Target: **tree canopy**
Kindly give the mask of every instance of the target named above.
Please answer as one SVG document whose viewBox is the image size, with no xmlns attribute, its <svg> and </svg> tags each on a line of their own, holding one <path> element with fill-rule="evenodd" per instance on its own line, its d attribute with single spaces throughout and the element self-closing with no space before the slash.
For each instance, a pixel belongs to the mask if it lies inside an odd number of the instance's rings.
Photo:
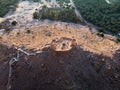
<svg viewBox="0 0 120 90">
<path fill-rule="evenodd" d="M 110 32 L 118 34 L 116 33 L 120 33 L 120 1 L 118 0 L 110 0 L 111 2 L 111 4 L 109 4 L 104 0 L 74 0 L 75 4 L 77 8 L 81 13 L 84 18 L 88 21 L 92 23 L 97 26 L 104 28 L 104 30 L 110 31 Z"/>
</svg>

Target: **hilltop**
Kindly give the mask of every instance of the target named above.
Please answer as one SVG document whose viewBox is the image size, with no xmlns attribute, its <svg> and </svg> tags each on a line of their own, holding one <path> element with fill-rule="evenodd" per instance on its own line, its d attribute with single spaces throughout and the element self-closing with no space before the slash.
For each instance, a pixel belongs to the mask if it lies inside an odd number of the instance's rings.
<svg viewBox="0 0 120 90">
<path fill-rule="evenodd" d="M 8 13 L 5 17 L 3 17 L 1 21 L 0 32 L 0 86 L 0 90 L 119 90 L 120 88 L 120 43 L 116 42 L 117 37 L 99 32 L 98 32 L 97 28 L 82 23 L 80 24 L 71 23 L 69 18 L 67 22 L 51 20 L 45 19 L 41 20 L 38 14 L 40 9 L 40 12 L 43 6 L 45 11 L 52 10 L 52 14 L 54 11 L 54 7 L 59 7 L 58 3 L 48 3 L 45 1 L 41 4 L 36 2 L 20 1 L 16 9 L 13 14 Z M 64 9 L 63 12 L 67 11 L 71 13 L 71 15 L 75 15 L 75 12 L 72 13 L 70 12 L 74 10 L 71 6 L 71 10 L 69 11 L 70 8 Z M 34 11 L 38 15 L 38 19 L 33 18 Z M 47 7 L 45 6 L 52 7 L 52 9 L 45 8 Z M 70 14 L 66 14 L 64 19 Z M 51 16 L 51 12 L 49 12 L 49 15 Z M 57 16 L 61 15 L 59 12 Z M 55 19 L 55 14 L 54 16 L 52 19 Z M 56 14 L 56 8 L 55 11 Z"/>
<path fill-rule="evenodd" d="M 15 29 L 13 30 L 8 34 L 3 35 L 2 38 L 3 43 L 7 43 L 6 44 L 11 46 L 14 45 L 18 47 L 22 46 L 22 45 L 29 49 L 34 48 L 38 50 L 44 48 L 45 45 L 50 44 L 52 40 L 57 38 L 60 39 L 62 37 L 72 38 L 76 39 L 78 45 L 80 45 L 83 49 L 88 51 L 93 52 L 100 54 L 102 54 L 108 56 L 112 56 L 115 52 L 117 50 L 120 48 L 120 44 L 119 44 L 115 42 L 116 39 L 117 38 L 106 34 L 104 37 L 102 37 L 98 36 L 96 30 L 95 31 L 93 27 L 92 29 L 86 26 L 70 23 L 59 22 L 55 22 L 47 20 L 46 20 L 42 22 L 41 23 L 39 26 L 39 22 L 32 26 L 28 28 L 23 27 L 19 29 Z"/>
<path fill-rule="evenodd" d="M 31 28 L 23 30 L 19 29 L 15 29 L 7 34 L 4 34 L 1 39 L 0 52 L 0 72 L 3 74 L 0 74 L 0 89 L 2 90 L 6 90 L 7 87 L 8 89 L 9 90 L 19 90 L 17 89 L 26 90 L 39 90 L 37 89 L 44 90 L 77 90 L 81 89 L 85 90 L 89 88 L 89 90 L 109 90 L 117 90 L 119 89 L 120 71 L 119 53 L 120 45 L 115 42 L 114 41 L 114 37 L 110 36 L 108 36 L 112 38 L 110 39 L 106 34 L 104 38 L 96 35 L 96 32 L 90 31 L 90 29 L 86 26 L 71 24 L 72 23 L 54 22 L 49 24 L 50 21 L 46 20 L 48 21 L 44 21 L 42 25 L 38 26 L 39 25 L 33 25 Z M 63 37 L 69 38 L 71 39 L 75 39 L 77 44 L 71 49 L 67 51 L 56 51 L 49 47 L 54 39 L 58 40 Z"/>
</svg>

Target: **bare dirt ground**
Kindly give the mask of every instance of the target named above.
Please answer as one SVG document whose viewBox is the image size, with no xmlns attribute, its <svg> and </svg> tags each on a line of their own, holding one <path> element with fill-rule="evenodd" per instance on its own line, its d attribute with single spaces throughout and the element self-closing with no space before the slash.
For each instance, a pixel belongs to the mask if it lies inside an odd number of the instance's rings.
<svg viewBox="0 0 120 90">
<path fill-rule="evenodd" d="M 26 29 L 26 28 L 17 29 L 13 30 L 8 34 L 3 35 L 2 38 L 3 43 L 7 43 L 7 45 L 14 45 L 19 47 L 23 45 L 24 46 L 27 48 L 34 48 L 38 50 L 39 49 L 41 50 L 45 45 L 50 44 L 52 40 L 57 38 L 60 39 L 62 37 L 72 38 L 76 39 L 78 45 L 80 45 L 84 50 L 92 52 L 99 54 L 101 54 L 112 57 L 112 56 L 116 51 L 120 49 L 120 44 L 117 44 L 115 41 L 115 37 L 113 37 L 109 35 L 105 35 L 105 37 L 104 38 L 97 36 L 96 32 L 92 32 L 92 30 L 91 30 L 86 26 L 79 25 L 75 26 L 75 24 L 68 23 L 56 22 L 51 23 L 53 24 L 46 23 L 49 21 L 45 20 L 43 25 L 33 25 L 33 26 Z"/>
<path fill-rule="evenodd" d="M 0 90 L 119 90 L 120 88 L 120 53 L 119 48 L 120 50 L 120 44 L 118 44 L 114 41 L 115 37 L 114 37 L 107 35 L 106 34 L 104 38 L 96 36 L 96 32 L 91 31 L 87 26 L 78 25 L 70 23 L 57 22 L 53 22 L 49 23 L 50 21 L 46 20 L 42 22 L 41 23 L 41 24 L 38 23 L 28 28 L 23 27 L 19 29 L 15 29 L 10 32 L 5 34 L 1 36 L 0 55 Z M 60 52 L 56 52 L 47 47 L 52 41 L 53 40 L 57 38 L 59 39 L 62 37 L 70 38 L 76 40 L 77 44 L 75 47 L 68 51 Z M 19 48 L 20 47 L 24 47 L 26 52 L 31 52 L 29 51 L 35 52 L 32 50 L 42 50 L 42 53 L 37 53 L 32 55 L 26 54 L 22 52 L 19 53 L 20 56 L 18 61 L 17 61 L 12 64 L 10 64 L 11 60 L 11 58 L 16 58 L 17 56 L 17 49 L 15 49 L 15 47 Z M 10 69 L 11 67 L 12 71 Z M 10 73 L 10 78 L 9 76 Z"/>
<path fill-rule="evenodd" d="M 104 38 L 97 36 L 96 32 L 93 32 L 93 30 L 91 30 L 86 26 L 78 25 L 70 23 L 56 22 L 48 23 L 51 21 L 46 20 L 42 22 L 41 23 L 41 24 L 34 25 L 28 28 L 15 29 L 12 31 L 3 35 L 1 38 L 0 55 L 0 90 L 119 90 L 120 88 L 120 53 L 119 48 L 120 50 L 120 44 L 118 44 L 113 40 L 116 38 L 109 35 L 105 35 L 105 37 Z M 56 52 L 51 49 L 52 48 L 47 48 L 55 38 L 59 40 L 62 37 L 70 38 L 76 40 L 77 44 L 75 47 L 68 51 L 61 52 Z M 32 50 L 40 50 L 43 52 L 37 54 L 37 53 L 32 55 L 26 54 L 21 52 L 19 60 L 14 63 L 10 65 L 11 58 L 15 58 L 17 54 L 17 49 L 13 48 L 15 47 L 24 47 L 27 52 L 31 51 Z M 11 73 L 11 75 L 10 79 L 8 79 L 9 77 L 7 76 Z M 8 85 L 10 86 L 10 89 L 7 89 Z M 10 67 L 12 68 L 12 72 L 11 72 L 10 71 Z"/>
</svg>

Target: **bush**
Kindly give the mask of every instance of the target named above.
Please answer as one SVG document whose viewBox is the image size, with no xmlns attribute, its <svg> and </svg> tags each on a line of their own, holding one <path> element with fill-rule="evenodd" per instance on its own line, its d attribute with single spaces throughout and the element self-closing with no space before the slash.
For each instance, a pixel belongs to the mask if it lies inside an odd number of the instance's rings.
<svg viewBox="0 0 120 90">
<path fill-rule="evenodd" d="M 34 20 L 35 19 L 39 19 L 39 13 L 38 12 L 34 12 L 33 15 Z"/>
<path fill-rule="evenodd" d="M 97 36 L 104 37 L 104 34 L 101 32 L 96 34 L 99 35 Z"/>
<path fill-rule="evenodd" d="M 27 30 L 26 33 L 30 34 L 31 32 L 31 30 Z"/>
<path fill-rule="evenodd" d="M 2 37 L 0 35 L 0 41 L 2 41 Z"/>
<path fill-rule="evenodd" d="M 17 36 L 20 35 L 20 32 L 17 32 Z"/>
<path fill-rule="evenodd" d="M 12 23 L 11 24 L 15 26 L 17 25 L 17 22 L 16 21 L 12 21 Z"/>
<path fill-rule="evenodd" d="M 120 38 L 117 38 L 116 41 L 118 43 L 120 43 Z"/>
<path fill-rule="evenodd" d="M 100 32 L 104 32 L 104 29 L 103 28 L 99 28 L 98 31 Z"/>
</svg>

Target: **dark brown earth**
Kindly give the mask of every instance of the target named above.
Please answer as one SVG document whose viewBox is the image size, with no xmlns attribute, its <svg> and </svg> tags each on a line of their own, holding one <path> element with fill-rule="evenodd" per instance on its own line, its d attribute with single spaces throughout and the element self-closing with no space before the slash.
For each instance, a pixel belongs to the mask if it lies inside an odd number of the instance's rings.
<svg viewBox="0 0 120 90">
<path fill-rule="evenodd" d="M 87 26 L 83 26 L 77 27 L 71 24 L 67 24 L 58 22 L 60 23 L 50 25 L 34 26 L 28 29 L 24 29 L 24 27 L 19 29 L 15 29 L 8 33 L 3 34 L 0 38 L 0 90 L 120 90 L 120 44 L 116 43 L 115 40 L 116 38 L 112 36 L 105 34 L 104 38 L 97 36 L 97 32 L 94 32 L 90 30 Z M 42 53 L 38 52 L 40 53 L 35 54 L 35 52 L 40 50 L 41 51 L 42 49 Z M 20 55 L 19 60 L 18 57 L 18 50 Z M 16 62 L 12 62 L 16 60 Z M 14 48 L 19 48 L 17 49 Z M 22 51 L 19 50 L 24 50 Z"/>
<path fill-rule="evenodd" d="M 100 55 L 95 54 L 87 51 L 84 51 L 78 46 L 73 47 L 70 51 L 60 52 L 56 52 L 48 48 L 43 49 L 44 52 L 40 54 L 29 56 L 26 55 L 22 53 L 19 61 L 13 64 L 13 70 L 11 82 L 11 90 L 120 90 L 120 50 L 116 51 L 112 58 L 106 56 Z M 15 47 L 8 48 L 7 46 L 1 45 L 0 46 L 0 90 L 7 90 L 8 76 L 9 68 L 9 64 L 8 64 L 10 59 L 16 56 L 16 49 L 13 48 Z"/>
</svg>

